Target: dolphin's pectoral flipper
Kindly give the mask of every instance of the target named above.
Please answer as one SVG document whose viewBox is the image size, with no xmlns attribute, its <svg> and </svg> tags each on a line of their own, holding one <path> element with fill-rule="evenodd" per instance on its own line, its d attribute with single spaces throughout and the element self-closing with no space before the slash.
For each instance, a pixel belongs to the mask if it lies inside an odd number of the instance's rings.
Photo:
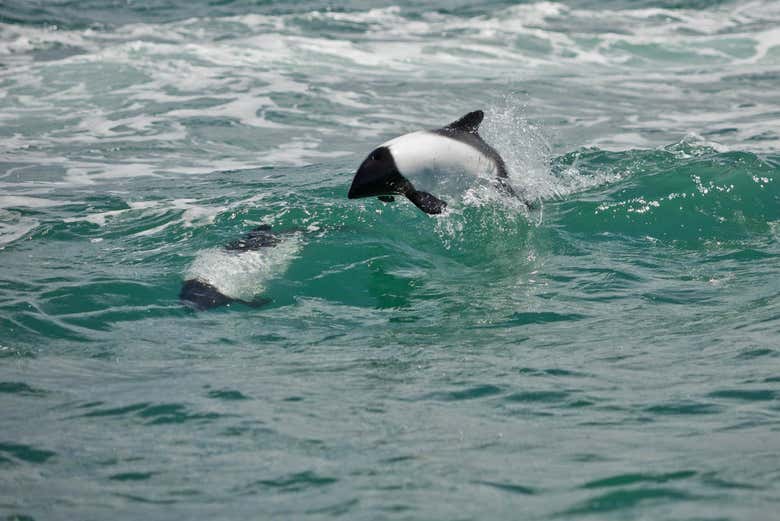
<svg viewBox="0 0 780 521">
<path fill-rule="evenodd" d="M 497 182 L 498 188 L 508 195 L 519 199 L 526 207 L 530 211 L 538 209 L 539 207 L 538 201 L 531 201 L 528 197 L 526 191 L 523 189 L 516 190 L 508 181 L 508 177 L 498 177 Z"/>
<path fill-rule="evenodd" d="M 380 201 L 387 203 L 391 203 L 395 201 L 395 198 L 391 195 L 382 195 L 377 197 Z"/>
<path fill-rule="evenodd" d="M 484 114 L 482 110 L 476 110 L 465 115 L 456 121 L 453 122 L 443 128 L 447 129 L 472 133 L 476 133 L 484 117 Z"/>
<path fill-rule="evenodd" d="M 405 194 L 407 198 L 421 210 L 428 214 L 441 214 L 448 204 L 444 201 L 439 199 L 427 192 L 410 189 Z"/>
</svg>

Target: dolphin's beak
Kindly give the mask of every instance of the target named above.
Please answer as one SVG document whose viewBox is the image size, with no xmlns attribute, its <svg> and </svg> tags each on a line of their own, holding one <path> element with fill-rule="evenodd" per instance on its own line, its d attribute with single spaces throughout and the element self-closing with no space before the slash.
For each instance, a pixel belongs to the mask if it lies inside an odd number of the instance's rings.
<svg viewBox="0 0 780 521">
<path fill-rule="evenodd" d="M 396 193 L 403 193 L 403 189 L 408 182 L 403 177 L 397 169 L 393 156 L 389 148 L 385 146 L 380 146 L 373 150 L 366 159 L 362 162 L 355 175 L 348 193 L 349 199 L 389 195 Z"/>
<path fill-rule="evenodd" d="M 389 176 L 374 169 L 361 167 L 357 172 L 354 177 L 348 193 L 348 198 L 351 199 L 361 198 L 384 195 L 388 195 L 393 192 L 389 185 Z"/>
<path fill-rule="evenodd" d="M 361 191 L 360 185 L 356 182 L 358 177 L 357 174 L 353 179 L 352 183 L 348 192 L 348 199 L 354 199 L 362 197 L 366 197 L 366 195 L 360 195 Z"/>
<path fill-rule="evenodd" d="M 415 190 L 412 184 L 401 175 L 393 166 L 393 170 L 389 171 L 382 165 L 366 160 L 360 167 L 354 177 L 348 193 L 348 198 L 352 199 L 376 196 L 388 203 L 392 194 L 399 194 L 405 196 L 422 211 L 428 214 L 440 214 L 446 209 L 447 203 L 426 192 Z"/>
</svg>

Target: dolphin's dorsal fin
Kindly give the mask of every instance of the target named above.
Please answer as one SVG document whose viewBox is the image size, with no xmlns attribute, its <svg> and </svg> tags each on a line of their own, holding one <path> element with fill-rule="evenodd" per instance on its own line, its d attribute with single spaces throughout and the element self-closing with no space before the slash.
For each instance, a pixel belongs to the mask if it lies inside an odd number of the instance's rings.
<svg viewBox="0 0 780 521">
<path fill-rule="evenodd" d="M 478 110 L 469 113 L 457 120 L 451 123 L 445 127 L 446 129 L 457 130 L 465 132 L 476 133 L 484 117 L 484 114 L 482 110 Z"/>
</svg>

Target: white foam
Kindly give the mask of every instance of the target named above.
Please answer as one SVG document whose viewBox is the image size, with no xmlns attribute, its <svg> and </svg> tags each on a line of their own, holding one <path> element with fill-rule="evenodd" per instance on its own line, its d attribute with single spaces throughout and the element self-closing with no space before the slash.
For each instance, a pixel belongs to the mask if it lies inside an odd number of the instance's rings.
<svg viewBox="0 0 780 521">
<path fill-rule="evenodd" d="M 34 208 L 41 208 L 65 205 L 73 203 L 66 201 L 62 201 L 24 195 L 0 195 L 0 209 L 21 207 Z"/>
<path fill-rule="evenodd" d="M 637 132 L 626 132 L 624 131 L 617 134 L 602 137 L 591 140 L 588 146 L 600 148 L 604 150 L 615 151 L 620 151 L 629 148 L 647 148 L 652 146 L 652 143 L 641 134 Z"/>
<path fill-rule="evenodd" d="M 56 45 L 72 47 L 83 47 L 88 44 L 84 38 L 83 33 L 76 31 L 62 31 L 54 27 L 23 26 L 0 23 L 0 55 L 8 59 L 18 55 L 20 59 L 24 59 L 24 54 L 38 49 L 42 49 Z"/>
<path fill-rule="evenodd" d="M 742 60 L 738 60 L 742 63 L 758 63 L 767 58 L 770 51 L 780 47 L 780 26 L 772 29 L 753 33 L 753 37 L 756 43 L 754 56 Z M 777 61 L 772 64 L 776 65 Z"/>
<path fill-rule="evenodd" d="M 81 216 L 64 218 L 64 222 L 88 222 L 101 227 L 107 227 L 112 220 L 124 215 L 130 218 L 157 217 L 176 212 L 181 212 L 177 215 L 172 215 L 170 221 L 154 227 L 136 232 L 134 236 L 148 236 L 157 234 L 175 225 L 180 225 L 186 228 L 206 226 L 212 224 L 218 215 L 225 212 L 232 212 L 239 208 L 250 206 L 265 198 L 268 194 L 260 193 L 246 198 L 234 201 L 227 205 L 213 206 L 206 206 L 199 204 L 197 200 L 188 198 L 169 200 L 133 201 L 127 203 L 128 208 L 92 213 Z"/>
<path fill-rule="evenodd" d="M 19 212 L 10 211 L 0 208 L 0 249 L 2 249 L 11 243 L 25 236 L 38 226 L 39 221 L 33 218 L 21 215 Z"/>
<path fill-rule="evenodd" d="M 361 82 L 352 88 L 345 79 L 359 77 L 371 82 L 438 82 L 451 88 L 495 78 L 495 90 L 512 89 L 518 80 L 533 84 L 534 78 L 559 78 L 577 91 L 613 93 L 622 98 L 620 105 L 594 99 L 592 105 L 563 107 L 557 115 L 584 129 L 585 143 L 614 148 L 658 145 L 657 140 L 673 141 L 669 135 L 737 127 L 730 140 L 746 150 L 778 148 L 777 126 L 771 89 L 764 93 L 735 85 L 733 93 L 713 92 L 706 86 L 742 74 L 762 74 L 776 69 L 780 44 L 780 1 L 756 0 L 696 9 L 578 7 L 556 2 L 535 2 L 490 10 L 474 17 L 432 11 L 412 17 L 399 6 L 338 12 L 318 11 L 275 16 L 254 14 L 159 23 L 136 23 L 105 30 L 71 30 L 0 24 L 0 54 L 3 58 L 0 122 L 15 131 L 0 142 L 0 154 L 10 162 L 55 166 L 68 172 L 64 179 L 39 184 L 89 185 L 102 180 L 183 173 L 202 173 L 277 165 L 300 166 L 353 153 L 333 148 L 335 139 L 372 138 L 420 128 L 420 95 L 433 96 L 434 89 L 399 91 L 394 98 Z M 215 158 L 192 131 L 191 118 L 222 118 L 243 126 L 250 137 L 265 131 L 273 139 L 244 142 L 227 138 L 214 146 L 229 151 L 231 159 Z M 352 23 L 366 29 L 345 35 L 307 31 L 313 21 L 322 25 Z M 35 61 L 38 51 L 66 47 L 65 56 L 52 62 Z M 539 158 L 524 157 L 516 163 L 533 178 L 541 168 Z M 670 101 L 654 111 L 626 106 L 648 104 L 659 100 Z M 89 161 L 62 150 L 90 150 Z M 645 115 L 624 125 L 632 110 L 642 111 Z M 324 99 L 324 118 L 310 117 Z M 113 157 L 107 143 L 122 150 L 121 161 Z M 755 102 L 754 107 L 737 106 L 740 99 Z M 535 101 L 544 102 L 546 94 L 535 92 Z M 160 143 L 167 152 L 150 152 Z M 647 101 L 637 94 L 648 90 Z M 610 126 L 619 130 L 606 136 Z"/>
<path fill-rule="evenodd" d="M 168 113 L 168 116 L 179 117 L 207 116 L 212 117 L 227 117 L 236 119 L 245 125 L 273 129 L 284 128 L 287 126 L 276 123 L 267 120 L 257 114 L 263 109 L 275 108 L 275 104 L 270 98 L 263 96 L 256 97 L 244 97 L 232 100 L 225 103 L 209 109 L 189 109 L 175 110 Z"/>
<path fill-rule="evenodd" d="M 23 54 L 42 46 L 57 44 L 80 48 L 87 52 L 67 59 L 74 61 L 101 61 L 138 62 L 139 55 L 172 57 L 167 63 L 156 60 L 159 67 L 175 66 L 180 68 L 178 79 L 185 77 L 194 89 L 199 81 L 212 82 L 223 79 L 211 69 L 185 58 L 190 55 L 209 62 L 219 70 L 225 67 L 250 67 L 257 70 L 258 65 L 294 64 L 323 54 L 364 66 L 408 67 L 408 58 L 446 60 L 451 56 L 423 53 L 433 36 L 456 32 L 459 38 L 438 41 L 452 49 L 476 49 L 508 59 L 530 59 L 505 44 L 518 36 L 529 36 L 548 43 L 552 50 L 547 63 L 619 63 L 626 58 L 609 51 L 618 41 L 637 45 L 655 43 L 682 46 L 695 54 L 698 43 L 713 44 L 726 32 L 731 37 L 748 38 L 757 42 L 755 59 L 759 59 L 777 44 L 777 29 L 755 32 L 755 24 L 778 18 L 780 11 L 776 2 L 762 0 L 707 9 L 628 8 L 611 10 L 575 8 L 554 2 L 538 2 L 514 6 L 488 14 L 469 18 L 432 12 L 412 21 L 398 6 L 349 12 L 318 12 L 272 16 L 250 14 L 219 19 L 194 19 L 162 24 L 128 24 L 110 32 L 93 30 L 71 31 L 0 24 L 0 54 Z M 300 19 L 346 22 L 367 25 L 365 36 L 343 41 L 303 34 L 298 25 Z M 573 36 L 597 40 L 595 48 L 584 48 Z M 517 67 L 515 63 L 503 62 L 504 67 Z M 229 31 L 232 24 L 245 30 Z M 718 53 L 711 47 L 703 53 Z M 232 38 L 223 39 L 223 31 Z M 475 55 L 468 60 L 480 61 Z"/>
<path fill-rule="evenodd" d="M 519 99 L 509 95 L 488 110 L 480 130 L 481 136 L 498 151 L 505 161 L 511 185 L 520 193 L 531 201 L 558 195 L 559 189 L 555 188 L 556 180 L 550 176 L 550 164 L 551 150 L 548 140 L 540 128 L 528 122 L 523 115 L 523 106 Z"/>
</svg>

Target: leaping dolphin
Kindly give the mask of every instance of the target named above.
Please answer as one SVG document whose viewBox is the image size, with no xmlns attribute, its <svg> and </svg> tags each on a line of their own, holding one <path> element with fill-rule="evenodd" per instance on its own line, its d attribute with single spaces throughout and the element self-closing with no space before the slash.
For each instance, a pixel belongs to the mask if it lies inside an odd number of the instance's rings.
<svg viewBox="0 0 780 521">
<path fill-rule="evenodd" d="M 393 195 L 403 195 L 426 214 L 440 214 L 447 206 L 447 199 L 453 199 L 478 179 L 489 180 L 496 184 L 500 190 L 512 195 L 517 195 L 510 184 L 505 163 L 497 151 L 484 141 L 478 133 L 478 128 L 485 115 L 480 109 L 468 114 L 440 129 L 413 132 L 399 136 L 375 148 L 362 163 L 353 179 L 348 195 L 349 199 L 377 196 L 381 201 L 390 202 L 394 200 Z"/>
</svg>

